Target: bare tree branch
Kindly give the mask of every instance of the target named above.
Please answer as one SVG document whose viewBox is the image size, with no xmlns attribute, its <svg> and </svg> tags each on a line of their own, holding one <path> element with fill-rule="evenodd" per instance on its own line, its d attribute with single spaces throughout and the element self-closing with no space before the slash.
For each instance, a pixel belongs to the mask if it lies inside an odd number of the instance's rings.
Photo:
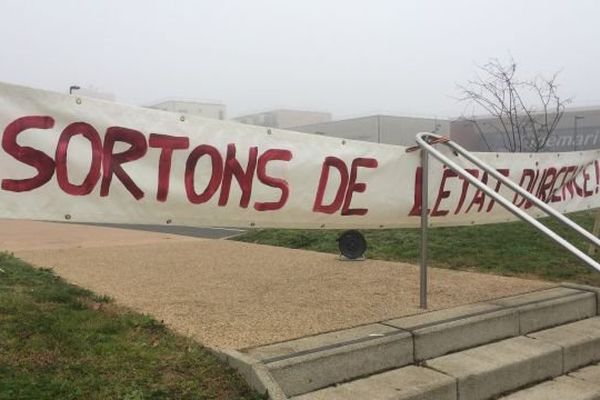
<svg viewBox="0 0 600 400">
<path fill-rule="evenodd" d="M 556 81 L 559 73 L 555 73 L 549 80 L 540 76 L 528 81 L 517 80 L 517 64 L 511 59 L 509 63 L 503 64 L 499 59 L 493 58 L 483 65 L 478 65 L 478 72 L 475 79 L 468 81 L 466 85 L 457 85 L 462 95 L 459 100 L 469 103 L 480 108 L 492 116 L 497 124 L 490 124 L 496 134 L 501 135 L 503 144 L 508 152 L 519 152 L 529 150 L 537 152 L 543 150 L 552 135 L 564 113 L 565 107 L 571 100 L 559 97 Z M 464 118 L 472 123 L 488 149 L 492 149 L 478 120 L 474 118 Z"/>
</svg>

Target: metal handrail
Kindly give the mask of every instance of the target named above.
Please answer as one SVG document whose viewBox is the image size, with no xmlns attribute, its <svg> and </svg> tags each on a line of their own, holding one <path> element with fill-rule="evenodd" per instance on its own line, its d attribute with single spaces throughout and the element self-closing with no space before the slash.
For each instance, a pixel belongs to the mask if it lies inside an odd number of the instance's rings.
<svg viewBox="0 0 600 400">
<path fill-rule="evenodd" d="M 421 240 L 421 269 L 420 273 L 421 283 L 420 304 L 421 308 L 427 308 L 427 237 L 428 203 L 427 199 L 428 191 L 427 183 L 428 169 L 428 153 L 434 157 L 489 196 L 514 215 L 528 223 L 562 246 L 594 270 L 600 272 L 600 264 L 566 240 L 525 212 L 491 188 L 479 180 L 463 168 L 433 147 L 433 144 L 443 144 L 451 148 L 458 154 L 463 156 L 468 160 L 551 216 L 583 236 L 594 245 L 600 247 L 600 240 L 589 232 L 542 201 L 497 171 L 492 167 L 476 157 L 461 146 L 445 137 L 425 132 L 417 134 L 416 139 L 419 148 L 423 150 L 421 154 L 422 178 L 421 191 L 422 189 L 421 222 L 422 235 Z M 431 143 L 427 141 L 428 137 L 432 139 Z M 406 150 L 413 151 L 413 147 Z"/>
</svg>

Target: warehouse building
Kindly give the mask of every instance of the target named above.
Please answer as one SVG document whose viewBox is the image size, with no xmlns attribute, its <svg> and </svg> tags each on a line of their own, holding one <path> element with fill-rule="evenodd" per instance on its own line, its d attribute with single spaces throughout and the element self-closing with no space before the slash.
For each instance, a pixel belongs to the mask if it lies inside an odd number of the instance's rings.
<svg viewBox="0 0 600 400">
<path fill-rule="evenodd" d="M 224 104 L 207 102 L 187 101 L 167 100 L 147 107 L 150 108 L 190 115 L 200 116 L 202 117 L 223 120 L 226 118 L 226 107 Z"/>
<path fill-rule="evenodd" d="M 288 129 L 297 126 L 319 123 L 331 121 L 332 117 L 330 113 L 284 109 L 279 109 L 260 113 L 247 115 L 234 118 L 232 120 L 246 124 L 269 127 L 275 128 Z"/>
<path fill-rule="evenodd" d="M 600 107 L 592 108 L 575 108 L 566 110 L 555 129 L 549 138 L 546 145 L 542 151 L 547 152 L 558 152 L 595 149 L 600 148 Z M 503 152 L 507 150 L 505 135 L 501 133 L 501 128 L 497 119 L 487 116 L 483 117 L 475 117 L 471 119 L 458 119 L 451 122 L 450 127 L 450 137 L 469 150 L 476 151 L 492 151 Z M 525 143 L 526 147 L 521 150 L 525 152 L 530 151 L 535 147 L 530 143 Z"/>
<path fill-rule="evenodd" d="M 454 119 L 381 115 L 376 115 L 333 121 L 331 113 L 285 109 L 278 109 L 270 111 L 236 117 L 234 121 L 249 124 L 348 139 L 395 145 L 410 146 L 415 145 L 415 135 L 420 132 L 431 132 L 450 137 L 471 151 L 488 151 L 501 152 L 508 151 L 497 119 L 489 116 L 474 117 L 469 119 L 461 118 Z M 600 148 L 600 107 L 568 109 L 563 115 L 559 123 L 542 151 L 555 152 L 594 149 Z M 218 103 L 168 100 L 148 107 L 162 110 L 223 120 L 226 118 L 226 106 Z M 533 150 L 531 143 L 525 143 L 524 152 Z"/>
<path fill-rule="evenodd" d="M 293 127 L 289 128 L 295 131 L 311 133 L 341 138 L 396 145 L 411 146 L 415 144 L 415 137 L 416 133 L 424 131 L 436 133 L 443 135 L 449 135 L 449 121 L 445 119 L 409 117 L 382 115 L 375 115 L 365 117 L 341 120 Z"/>
</svg>

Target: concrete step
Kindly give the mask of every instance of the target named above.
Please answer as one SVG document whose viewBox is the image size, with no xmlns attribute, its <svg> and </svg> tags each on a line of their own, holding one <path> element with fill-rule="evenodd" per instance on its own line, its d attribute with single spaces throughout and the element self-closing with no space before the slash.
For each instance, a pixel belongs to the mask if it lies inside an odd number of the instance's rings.
<svg viewBox="0 0 600 400">
<path fill-rule="evenodd" d="M 582 288 L 578 289 L 567 287 L 558 287 L 556 288 L 490 301 L 490 303 L 507 308 L 517 309 L 519 316 L 519 331 L 521 335 L 547 328 L 590 317 L 598 314 L 598 293 L 594 291 L 589 291 Z"/>
<path fill-rule="evenodd" d="M 414 378 L 414 370 L 401 367 L 425 362 L 427 366 L 454 377 L 457 383 L 458 393 L 475 393 L 473 398 L 481 398 L 471 382 L 481 381 L 484 387 L 488 379 L 485 374 L 495 374 L 495 364 L 487 360 L 486 352 L 505 365 L 506 379 L 513 380 L 517 386 L 484 388 L 481 393 L 501 393 L 521 386 L 525 382 L 534 382 L 563 374 L 563 348 L 565 353 L 567 369 L 571 369 L 588 359 L 597 357 L 595 352 L 583 350 L 589 346 L 583 332 L 595 332 L 597 321 L 583 321 L 598 314 L 598 289 L 578 286 L 562 286 L 521 295 L 444 310 L 425 313 L 259 347 L 242 350 L 237 360 L 249 369 L 263 371 L 276 386 L 276 390 L 288 397 L 297 396 L 312 392 L 320 394 L 320 389 L 352 380 L 363 382 L 386 371 L 410 371 Z M 474 365 L 486 372 L 475 376 L 468 375 L 475 370 L 467 368 L 462 376 L 451 369 L 453 363 L 460 364 L 461 357 L 471 357 Z M 579 326 L 560 330 L 560 326 L 582 320 Z M 557 340 L 563 333 L 572 339 L 573 343 Z M 514 372 L 513 364 L 525 369 L 527 373 Z M 516 374 L 515 379 L 510 378 L 512 373 Z M 489 342 L 491 347 L 483 349 Z M 409 372 L 396 372 L 401 375 Z"/>
<path fill-rule="evenodd" d="M 526 389 L 521 390 L 500 398 L 502 400 L 542 400 L 557 399 L 580 400 L 600 400 L 600 365 L 594 365 L 579 370 L 539 384 Z"/>
<path fill-rule="evenodd" d="M 551 378 L 559 376 L 586 365 L 600 361 L 600 316 L 587 319 L 544 330 L 459 352 L 427 361 L 425 365 L 457 379 L 458 399 L 485 399 Z"/>
<path fill-rule="evenodd" d="M 364 326 L 305 338 L 249 350 L 247 354 L 263 363 L 276 381 L 287 395 L 291 396 L 309 392 L 327 386 L 377 372 L 399 367 L 413 363 L 413 341 L 410 333 L 382 324 L 372 324 Z"/>
<path fill-rule="evenodd" d="M 449 376 L 456 378 L 458 399 L 467 399 L 471 400 L 488 399 L 506 392 L 534 383 L 559 376 L 563 373 L 562 349 L 558 346 L 526 337 L 520 336 L 437 358 L 426 362 L 426 366 Z"/>
<path fill-rule="evenodd" d="M 402 368 L 361 379 L 337 386 L 324 389 L 292 398 L 296 400 L 424 400 L 457 400 L 456 383 L 455 379 L 430 369 L 414 366 L 408 366 Z"/>
<path fill-rule="evenodd" d="M 293 400 L 350 400 L 367 399 L 376 400 L 431 399 L 486 400 L 549 379 L 555 379 L 511 395 L 516 399 L 529 399 L 528 395 L 533 392 L 540 399 L 570 399 L 575 397 L 563 396 L 546 396 L 554 390 L 558 393 L 567 393 L 571 390 L 584 396 L 598 396 L 600 392 L 600 367 L 589 368 L 565 376 L 563 375 L 582 366 L 600 361 L 600 316 L 530 334 L 503 340 L 426 361 L 422 366 L 408 366 L 294 397 Z"/>
<path fill-rule="evenodd" d="M 600 360 L 600 317 L 595 317 L 580 321 L 533 333 L 529 334 L 528 337 L 532 338 L 561 347 L 563 351 L 563 374 L 594 362 Z"/>
</svg>

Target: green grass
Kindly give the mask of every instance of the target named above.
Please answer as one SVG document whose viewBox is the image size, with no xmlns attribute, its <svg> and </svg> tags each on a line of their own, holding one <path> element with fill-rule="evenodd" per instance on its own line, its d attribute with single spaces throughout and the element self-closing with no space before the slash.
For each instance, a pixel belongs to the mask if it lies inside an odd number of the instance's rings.
<svg viewBox="0 0 600 400">
<path fill-rule="evenodd" d="M 500 224 L 444 228 L 433 228 L 429 230 L 429 247 L 430 265 L 445 268 L 482 271 L 501 275 L 531 277 L 555 281 L 571 281 L 596 285 L 600 285 L 600 273 L 588 269 L 575 257 L 530 226 L 522 222 Z M 295 230 L 264 229 L 248 231 L 232 240 L 332 253 L 339 253 L 336 240 L 342 231 L 330 230 Z M 368 258 L 418 263 L 419 257 L 420 229 L 398 229 L 396 230 L 368 230 L 360 231 L 366 236 L 368 247 L 367 254 Z M 587 243 L 555 221 L 543 219 L 544 223 L 561 233 L 579 247 L 587 252 Z M 581 212 L 569 216 L 590 231 L 594 220 L 593 212 Z"/>
<path fill-rule="evenodd" d="M 0 253 L 0 400 L 30 399 L 34 400 L 53 399 L 122 399 L 126 400 L 167 399 L 257 399 L 263 398 L 250 390 L 234 372 L 225 366 L 199 344 L 173 333 L 160 322 L 148 317 L 116 306 L 111 300 L 67 283 L 46 269 L 37 269 L 5 253 Z"/>
</svg>

